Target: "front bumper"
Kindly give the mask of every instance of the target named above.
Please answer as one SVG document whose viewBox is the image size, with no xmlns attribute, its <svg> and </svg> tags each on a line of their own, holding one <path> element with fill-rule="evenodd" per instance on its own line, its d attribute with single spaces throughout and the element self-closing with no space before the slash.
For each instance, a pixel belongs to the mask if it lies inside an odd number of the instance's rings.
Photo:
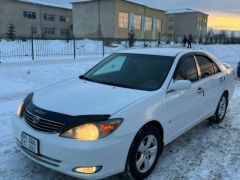
<svg viewBox="0 0 240 180">
<path fill-rule="evenodd" d="M 113 134 L 105 138 L 101 139 L 97 141 L 81 141 L 63 138 L 59 137 L 59 134 L 49 134 L 34 130 L 26 123 L 24 119 L 20 119 L 15 116 L 12 120 L 13 131 L 18 145 L 23 153 L 30 158 L 36 162 L 44 166 L 68 175 L 84 179 L 99 179 L 107 177 L 124 171 L 128 152 L 132 141 L 135 135 L 127 135 L 119 138 L 114 136 Z M 21 145 L 21 137 L 22 131 L 36 138 L 40 141 L 40 150 L 39 148 L 40 155 L 36 155 L 27 150 L 23 149 Z M 91 166 L 102 166 L 102 169 L 98 172 L 94 174 L 82 174 L 74 172 L 73 173 L 73 169 L 77 167 L 88 167 Z"/>
</svg>

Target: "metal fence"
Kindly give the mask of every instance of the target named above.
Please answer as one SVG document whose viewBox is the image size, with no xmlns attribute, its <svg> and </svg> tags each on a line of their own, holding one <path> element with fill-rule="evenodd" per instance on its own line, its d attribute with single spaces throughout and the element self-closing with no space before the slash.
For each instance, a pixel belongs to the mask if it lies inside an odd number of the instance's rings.
<svg viewBox="0 0 240 180">
<path fill-rule="evenodd" d="M 96 39 L 82 38 L 68 37 L 61 39 L 40 38 L 30 37 L 14 37 L 14 39 L 10 40 L 5 37 L 0 37 L 0 60 L 15 59 L 29 59 L 33 60 L 37 59 L 58 58 L 76 58 L 86 56 L 102 56 L 109 55 L 113 53 L 121 51 L 129 48 L 128 39 Z M 172 46 L 176 47 L 182 46 L 182 36 L 178 36 L 178 38 L 174 38 L 168 35 L 162 35 L 157 39 L 135 39 L 134 48 L 149 47 L 153 47 Z M 212 37 L 207 37 L 201 38 L 193 37 L 193 43 L 202 44 L 214 44 L 232 43 L 240 44 L 240 38 L 233 39 L 225 37 L 226 38 Z"/>
<path fill-rule="evenodd" d="M 128 41 L 127 39 L 92 39 L 74 38 L 70 38 L 66 40 L 58 39 L 47 39 L 21 38 L 17 38 L 13 40 L 1 39 L 0 42 L 0 60 L 5 59 L 30 59 L 35 60 L 35 59 L 58 58 L 76 58 L 84 56 L 103 56 L 107 55 L 124 50 L 129 48 Z M 158 46 L 158 40 L 135 40 L 135 47 L 154 47 Z"/>
</svg>

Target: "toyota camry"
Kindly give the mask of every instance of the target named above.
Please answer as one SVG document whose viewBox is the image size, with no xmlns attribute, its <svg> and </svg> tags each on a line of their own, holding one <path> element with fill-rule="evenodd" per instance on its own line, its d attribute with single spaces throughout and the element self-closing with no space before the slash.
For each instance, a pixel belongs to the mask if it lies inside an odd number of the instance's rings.
<svg viewBox="0 0 240 180">
<path fill-rule="evenodd" d="M 234 89 L 233 79 L 235 75 L 230 67 L 226 67 L 214 57 L 206 52 L 182 49 L 154 49 L 133 49 L 114 54 L 106 58 L 83 75 L 48 87 L 30 94 L 20 103 L 16 116 L 13 117 L 12 122 L 16 143 L 24 154 L 39 164 L 60 172 L 83 179 L 101 179 L 115 174 L 122 173 L 133 179 L 145 179 L 153 170 L 164 147 L 178 137 L 202 121 L 208 119 L 214 123 L 221 123 L 224 119 L 229 101 L 232 96 Z"/>
</svg>

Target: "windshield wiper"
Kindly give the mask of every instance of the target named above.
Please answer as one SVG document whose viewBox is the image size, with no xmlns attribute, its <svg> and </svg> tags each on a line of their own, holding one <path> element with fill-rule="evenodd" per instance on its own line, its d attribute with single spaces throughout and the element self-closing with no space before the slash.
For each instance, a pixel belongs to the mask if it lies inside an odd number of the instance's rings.
<svg viewBox="0 0 240 180">
<path fill-rule="evenodd" d="M 128 85 L 117 83 L 112 82 L 108 82 L 98 81 L 98 83 L 104 84 L 112 86 L 122 87 L 127 88 L 132 88 L 130 89 L 134 88 Z"/>
<path fill-rule="evenodd" d="M 94 81 L 89 78 L 83 75 L 81 75 L 80 74 L 79 79 L 83 80 L 92 81 Z"/>
<path fill-rule="evenodd" d="M 107 85 L 119 87 L 127 88 L 134 89 L 138 89 L 131 86 L 123 84 L 111 82 L 107 82 L 95 80 L 89 78 L 83 75 L 82 75 L 78 77 L 80 78 L 79 79 L 85 80 L 93 82 Z"/>
</svg>

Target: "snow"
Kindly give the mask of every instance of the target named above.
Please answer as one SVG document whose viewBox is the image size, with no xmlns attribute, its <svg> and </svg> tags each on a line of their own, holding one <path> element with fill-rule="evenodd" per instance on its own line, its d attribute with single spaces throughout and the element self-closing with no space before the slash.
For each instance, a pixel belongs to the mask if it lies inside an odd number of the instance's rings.
<svg viewBox="0 0 240 180">
<path fill-rule="evenodd" d="M 147 7 L 163 11 L 165 11 L 160 8 L 161 7 L 161 3 L 159 1 L 153 0 L 125 0 L 127 1 L 142 5 Z M 95 1 L 93 0 L 68 0 L 68 1 L 73 3 L 82 2 Z"/>
<path fill-rule="evenodd" d="M 51 59 L 52 60 L 69 59 L 73 59 L 74 45 L 72 39 L 68 42 L 65 40 L 34 40 L 34 57 L 35 61 L 43 61 Z M 19 40 L 13 41 L 0 40 L 0 63 L 19 62 L 28 62 L 32 61 L 32 49 L 31 40 L 23 41 Z M 203 50 L 209 52 L 213 54 L 220 60 L 231 64 L 235 69 L 239 60 L 240 62 L 240 45 L 223 45 L 219 44 L 209 45 L 204 45 L 194 44 L 193 49 L 199 50 Z M 75 42 L 76 48 L 76 58 L 97 57 L 103 56 L 103 42 L 95 40 L 84 39 L 78 40 L 78 38 Z M 127 45 L 126 40 L 121 42 L 114 42 L 109 46 L 104 46 L 104 56 L 109 55 L 126 49 Z M 177 43 L 173 43 L 167 44 L 162 40 L 160 48 L 182 48 L 182 44 Z M 146 41 L 145 43 L 150 47 L 155 48 L 159 45 L 157 41 Z M 144 43 L 143 41 L 137 41 L 135 44 L 135 48 L 142 48 Z"/>
<path fill-rule="evenodd" d="M 225 63 L 231 64 L 230 65 L 235 69 L 237 68 L 237 65 L 240 60 L 240 45 L 198 45 L 193 47 L 195 49 L 202 49 L 200 50 L 206 51 L 212 54 L 219 60 Z"/>
<path fill-rule="evenodd" d="M 72 40 L 68 42 L 65 40 L 34 40 L 34 59 L 40 60 L 49 59 L 69 59 L 73 58 L 74 44 Z M 7 62 L 32 61 L 32 44 L 31 40 L 24 41 L 18 40 L 14 41 L 0 40 L 0 60 L 2 63 Z M 76 57 L 102 56 L 103 54 L 103 46 L 102 48 L 103 42 L 101 41 L 92 40 L 86 39 L 81 40 L 75 40 L 76 52 Z M 113 44 L 112 47 L 105 46 L 104 50 L 106 55 L 108 55 L 121 50 L 125 49 L 126 42 L 122 42 L 117 44 Z"/>
<path fill-rule="evenodd" d="M 1 125 L 0 138 L 0 180 L 7 180 L 14 179 L 23 180 L 34 179 L 39 180 L 43 179 L 48 180 L 56 179 L 61 180 L 72 180 L 75 179 L 51 170 L 35 163 L 23 155 L 17 148 L 11 129 L 11 118 L 16 112 L 19 102 L 30 92 L 63 80 L 78 76 L 86 71 L 101 60 L 101 57 L 82 57 L 76 60 L 69 59 L 63 60 L 41 60 L 33 62 L 29 61 L 14 63 L 4 63 L 0 64 L 0 121 Z M 148 179 L 153 180 L 178 179 L 198 179 L 202 180 L 207 179 L 240 179 L 240 115 L 239 111 L 240 103 L 240 78 L 235 78 L 236 90 L 229 104 L 229 108 L 224 122 L 219 125 L 209 125 L 207 121 L 203 122 L 165 147 L 162 155 L 160 158 L 156 168 Z M 210 46 L 197 46 L 196 48 L 207 50 L 218 57 L 225 57 L 224 60 L 234 63 L 239 60 L 239 46 L 229 45 L 224 46 L 218 45 Z M 124 180 L 123 176 L 114 176 L 108 179 L 114 180 L 119 179 Z"/>
<path fill-rule="evenodd" d="M 165 12 L 166 10 L 166 14 L 171 14 L 186 13 L 199 12 L 199 11 L 193 9 L 187 8 L 182 8 L 180 9 L 166 9 Z"/>
<path fill-rule="evenodd" d="M 63 0 L 17 0 L 19 1 L 31 3 L 43 5 L 55 7 L 68 9 L 72 9 L 72 7 L 71 3 L 68 2 Z"/>
</svg>

